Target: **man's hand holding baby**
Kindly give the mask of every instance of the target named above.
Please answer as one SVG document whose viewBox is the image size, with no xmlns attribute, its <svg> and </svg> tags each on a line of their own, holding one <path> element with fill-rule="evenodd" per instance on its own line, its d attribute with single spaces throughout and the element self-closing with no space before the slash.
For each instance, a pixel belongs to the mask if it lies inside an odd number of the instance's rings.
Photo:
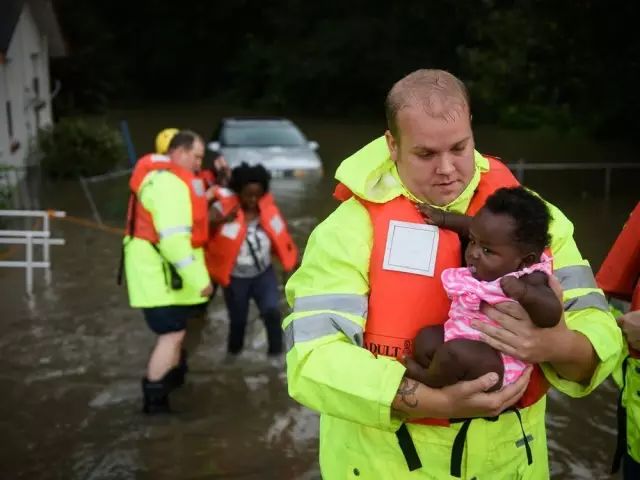
<svg viewBox="0 0 640 480">
<path fill-rule="evenodd" d="M 592 346 L 583 335 L 568 328 L 562 313 L 556 326 L 547 328 L 543 328 L 536 326 L 524 308 L 518 302 L 504 302 L 493 306 L 486 304 L 482 304 L 481 311 L 490 318 L 499 324 L 501 328 L 478 322 L 472 322 L 472 326 L 484 334 L 484 340 L 498 350 L 502 352 L 530 363 L 550 363 L 559 375 L 569 380 L 580 382 L 587 380 L 591 377 L 597 363 L 597 358 Z M 556 277 L 549 276 L 549 285 L 561 302 L 562 300 L 562 288 Z M 589 356 L 592 359 L 588 368 L 578 368 L 585 356 Z"/>
</svg>

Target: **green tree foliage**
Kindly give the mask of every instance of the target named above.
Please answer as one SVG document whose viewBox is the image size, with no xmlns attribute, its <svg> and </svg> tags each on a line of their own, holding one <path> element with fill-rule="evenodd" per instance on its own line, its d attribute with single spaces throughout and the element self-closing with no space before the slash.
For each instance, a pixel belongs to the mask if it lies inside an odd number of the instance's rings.
<svg viewBox="0 0 640 480">
<path fill-rule="evenodd" d="M 184 0 L 178 4 L 151 0 L 95 2 L 80 0 L 58 0 L 54 1 L 73 55 L 54 65 L 53 74 L 64 81 L 59 103 L 69 111 L 99 110 L 111 102 L 213 98 L 232 101 L 246 107 L 259 106 L 278 111 L 347 116 L 364 113 L 381 115 L 382 99 L 394 81 L 416 68 L 445 68 L 457 74 L 469 84 L 476 120 L 526 127 L 550 124 L 564 128 L 582 127 L 595 131 L 630 135 L 640 124 L 637 114 L 640 100 L 635 84 L 640 76 L 640 41 L 635 33 L 640 6 L 639 2 L 580 0 L 442 0 L 370 1 L 239 0 L 220 2 Z"/>
<path fill-rule="evenodd" d="M 79 119 L 66 118 L 62 120 L 55 125 L 39 132 L 37 148 L 42 155 L 41 165 L 45 173 L 51 177 L 74 177 L 79 175 L 88 176 L 104 173 L 110 170 L 125 159 L 125 153 L 124 146 L 118 131 L 104 124 L 91 124 Z"/>
<path fill-rule="evenodd" d="M 9 186 L 9 181 L 7 177 L 10 169 L 9 167 L 0 164 L 0 209 L 9 208 L 11 197 L 11 190 Z M 3 220 L 0 220 L 0 225 L 2 224 Z"/>
</svg>

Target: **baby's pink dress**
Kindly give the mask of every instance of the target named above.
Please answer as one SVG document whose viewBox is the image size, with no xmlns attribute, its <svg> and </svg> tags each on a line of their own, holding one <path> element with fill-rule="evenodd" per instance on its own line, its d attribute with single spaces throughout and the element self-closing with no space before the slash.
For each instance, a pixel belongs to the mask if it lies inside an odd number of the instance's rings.
<svg viewBox="0 0 640 480">
<path fill-rule="evenodd" d="M 448 341 L 457 338 L 480 340 L 482 335 L 479 331 L 471 327 L 471 322 L 475 320 L 499 327 L 501 326 L 479 311 L 482 300 L 491 305 L 506 301 L 514 301 L 506 295 L 500 286 L 500 278 L 490 282 L 478 280 L 473 277 L 468 267 L 445 269 L 442 273 L 442 282 L 446 292 L 452 301 L 448 319 L 444 325 L 444 340 Z M 526 363 L 508 355 L 501 353 L 504 364 L 504 386 L 513 383 L 520 377 L 527 365 Z M 505 275 L 518 277 L 537 271 L 542 271 L 551 276 L 552 268 L 551 258 L 543 254 L 541 258 L 541 262 L 519 271 Z"/>
</svg>

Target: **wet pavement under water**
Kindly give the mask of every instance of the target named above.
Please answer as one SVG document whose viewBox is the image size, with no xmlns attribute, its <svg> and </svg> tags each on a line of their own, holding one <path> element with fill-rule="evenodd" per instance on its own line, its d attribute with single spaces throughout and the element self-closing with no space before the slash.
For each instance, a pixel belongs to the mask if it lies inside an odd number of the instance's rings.
<svg viewBox="0 0 640 480">
<path fill-rule="evenodd" d="M 256 310 L 252 310 L 245 351 L 239 362 L 225 363 L 226 315 L 219 292 L 209 309 L 206 319 L 192 322 L 187 340 L 191 368 L 186 385 L 171 398 L 178 414 L 150 417 L 140 414 L 140 379 L 154 339 L 139 313 L 127 307 L 126 289 L 114 283 L 121 243 L 119 235 L 58 219 L 53 224 L 54 235 L 66 238 L 66 246 L 52 247 L 52 285 L 46 285 L 40 272 L 36 272 L 35 294 L 29 297 L 24 294 L 24 271 L 0 269 L 0 311 L 3 333 L 0 337 L 0 427 L 3 439 L 0 455 L 0 478 L 5 479 L 315 479 L 320 477 L 317 462 L 318 416 L 288 398 L 283 367 L 265 362 L 265 338 Z M 593 394 L 583 399 L 572 399 L 551 391 L 547 419 L 552 477 L 560 479 L 606 478 L 614 446 L 616 389 L 609 380 Z M 575 222 L 577 242 L 596 268 L 638 197 L 630 184 L 614 176 L 614 197 L 606 202 L 601 197 L 601 178 L 586 173 L 578 182 L 572 173 L 558 173 L 550 183 L 548 177 L 529 175 L 525 182 L 556 203 Z M 371 128 L 361 128 L 338 148 L 321 150 L 329 177 L 313 185 L 285 181 L 273 188 L 297 240 L 303 245 L 310 230 L 337 205 L 330 199 L 331 175 L 338 160 L 377 133 Z M 91 214 L 77 182 L 45 184 L 40 192 L 42 207 L 64 209 L 71 215 L 91 219 Z M 113 226 L 122 225 L 118 215 L 126 199 L 114 197 L 114 192 L 123 192 L 123 182 L 94 190 L 100 209 Z M 17 259 L 24 253 L 18 248 L 11 255 Z M 319 128 L 315 140 L 324 135 Z"/>
</svg>

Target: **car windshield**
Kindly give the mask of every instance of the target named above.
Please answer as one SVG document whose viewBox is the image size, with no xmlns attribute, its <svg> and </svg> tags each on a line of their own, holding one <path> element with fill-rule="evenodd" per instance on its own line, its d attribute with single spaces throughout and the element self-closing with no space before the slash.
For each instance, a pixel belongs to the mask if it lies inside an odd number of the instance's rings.
<svg viewBox="0 0 640 480">
<path fill-rule="evenodd" d="M 239 124 L 235 125 L 228 125 L 223 129 L 222 138 L 222 144 L 226 146 L 243 146 L 260 147 L 275 146 L 296 147 L 305 145 L 306 142 L 304 137 L 298 129 L 292 125 L 282 124 L 264 124 L 260 125 L 256 124 L 242 125 Z"/>
</svg>

